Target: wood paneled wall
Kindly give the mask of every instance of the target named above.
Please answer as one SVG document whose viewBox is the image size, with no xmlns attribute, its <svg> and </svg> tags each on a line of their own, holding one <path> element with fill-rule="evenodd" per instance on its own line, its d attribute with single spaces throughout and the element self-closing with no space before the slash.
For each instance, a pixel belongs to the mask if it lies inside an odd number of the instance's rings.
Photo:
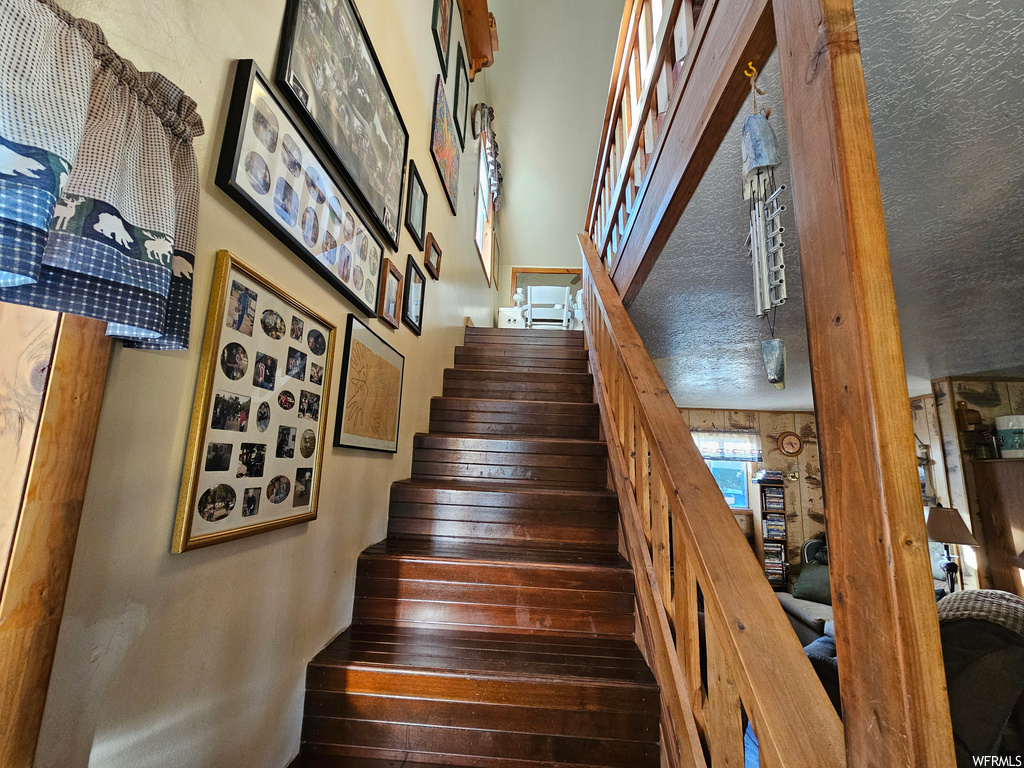
<svg viewBox="0 0 1024 768">
<path fill-rule="evenodd" d="M 757 430 L 761 439 L 763 460 L 755 469 L 779 470 L 786 474 L 797 473 L 797 479 L 785 483 L 788 537 L 787 555 L 791 564 L 798 564 L 800 559 L 799 551 L 803 542 L 825 529 L 824 511 L 816 425 L 813 412 L 738 411 L 680 408 L 681 413 L 691 429 L 708 429 L 723 430 L 736 429 Z M 804 441 L 804 450 L 797 457 L 787 457 L 779 451 L 777 443 L 779 436 L 786 432 L 797 432 Z M 751 488 L 751 499 L 753 504 L 756 486 Z"/>
</svg>

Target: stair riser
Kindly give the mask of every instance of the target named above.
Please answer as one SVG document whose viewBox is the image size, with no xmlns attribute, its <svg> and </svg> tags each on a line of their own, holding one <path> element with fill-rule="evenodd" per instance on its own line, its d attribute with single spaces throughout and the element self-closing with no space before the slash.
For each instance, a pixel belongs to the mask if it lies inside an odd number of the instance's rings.
<svg viewBox="0 0 1024 768">
<path fill-rule="evenodd" d="M 657 765 L 658 756 L 657 745 L 607 740 L 584 739 L 573 737 L 467 729 L 442 728 L 431 726 L 312 717 L 306 719 L 302 738 L 310 742 L 342 744 L 380 749 L 397 749 L 439 755 L 461 754 L 480 759 L 492 758 L 494 765 L 503 765 L 504 759 L 524 759 L 562 762 L 573 765 L 633 768 L 639 764 Z"/>
<path fill-rule="evenodd" d="M 490 523 L 447 520 L 434 516 L 396 517 L 393 507 L 388 528 L 389 535 L 446 538 L 458 538 L 501 541 L 524 541 L 596 546 L 611 551 L 617 547 L 617 530 L 613 528 L 592 528 L 550 525 L 533 522 L 509 523 Z"/>
<path fill-rule="evenodd" d="M 515 360 L 524 358 L 541 359 L 586 361 L 589 353 L 584 349 L 576 349 L 563 347 L 545 346 L 510 345 L 490 345 L 485 347 L 479 345 L 475 346 L 455 347 L 456 360 L 460 354 L 479 355 L 485 355 L 496 358 L 504 358 Z"/>
<path fill-rule="evenodd" d="M 305 710 L 306 716 L 386 721 L 390 719 L 412 724 L 483 729 L 487 730 L 657 742 L 659 721 L 657 716 L 644 717 L 631 715 L 457 702 L 439 702 L 431 700 L 369 695 L 356 695 L 325 691 L 311 691 L 306 697 Z"/>
<path fill-rule="evenodd" d="M 539 423 L 511 423 L 499 421 L 486 421 L 482 420 L 470 421 L 444 420 L 448 413 L 443 413 L 439 416 L 431 416 L 429 429 L 432 433 L 471 434 L 484 436 L 533 437 L 547 437 L 581 439 L 595 439 L 600 435 L 598 426 L 566 425 L 555 425 Z"/>
<path fill-rule="evenodd" d="M 542 611 L 567 612 L 591 611 L 603 613 L 630 613 L 633 608 L 633 595 L 628 593 L 586 591 L 470 583 L 432 582 L 418 580 L 363 578 L 357 580 L 355 598 L 383 599 L 405 601 L 430 602 L 468 609 L 482 609 L 519 608 Z"/>
<path fill-rule="evenodd" d="M 465 334 L 465 344 L 490 344 L 509 345 L 518 344 L 526 346 L 562 346 L 578 349 L 585 348 L 583 331 L 556 331 L 541 329 L 532 329 L 528 331 L 515 329 L 493 328 L 467 328 Z"/>
<path fill-rule="evenodd" d="M 640 687 L 598 682 L 584 685 L 559 678 L 540 680 L 519 680 L 505 676 L 471 676 L 440 672 L 400 672 L 364 666 L 321 666 L 313 662 L 306 673 L 308 690 L 342 692 L 427 699 L 439 702 L 459 702 L 519 706 L 556 710 L 571 710 L 660 717 L 660 704 L 656 687 Z"/>
<path fill-rule="evenodd" d="M 456 390 L 481 391 L 481 396 L 486 397 L 486 392 L 528 391 L 536 394 L 533 400 L 558 402 L 560 394 L 589 394 L 592 398 L 586 402 L 592 402 L 593 387 L 591 382 L 555 381 L 531 381 L 528 376 L 523 380 L 502 376 L 483 378 L 462 378 L 454 376 L 444 377 L 444 389 Z M 503 399 L 499 397 L 491 399 Z"/>
<path fill-rule="evenodd" d="M 434 561 L 422 559 L 387 557 L 361 557 L 357 567 L 358 577 L 393 579 L 404 579 L 541 588 L 633 593 L 633 576 L 629 571 L 617 569 L 589 569 L 585 567 L 544 567 L 533 564 L 511 565 L 462 561 Z"/>
<path fill-rule="evenodd" d="M 592 394 L 588 392 L 556 392 L 539 392 L 531 390 L 520 390 L 496 389 L 477 386 L 467 387 L 460 387 L 445 385 L 442 391 L 445 397 L 470 398 L 481 397 L 491 399 L 503 399 L 511 401 L 542 401 L 572 403 L 590 403 L 594 400 Z"/>
<path fill-rule="evenodd" d="M 399 749 L 379 749 L 364 747 L 309 743 L 303 743 L 303 752 L 323 759 L 338 760 L 328 766 L 317 764 L 315 768 L 360 768 L 352 759 L 371 759 L 384 763 L 371 768 L 447 768 L 454 766 L 465 768 L 584 768 L 577 763 L 546 760 L 541 761 L 467 756 L 462 755 L 415 752 Z M 637 768 L 658 768 L 659 762 L 636 762 Z"/>
<path fill-rule="evenodd" d="M 392 486 L 391 499 L 392 503 L 430 504 L 511 510 L 532 510 L 570 513 L 601 512 L 617 514 L 617 498 L 607 491 L 591 493 L 577 492 L 539 492 L 528 489 L 512 492 L 507 490 L 495 491 L 483 491 L 468 489 L 419 486 L 411 484 L 396 483 Z"/>
<path fill-rule="evenodd" d="M 473 353 L 467 352 L 455 357 L 455 367 L 470 370 L 496 370 L 507 371 L 509 376 L 520 376 L 527 379 L 531 372 L 549 373 L 562 371 L 572 373 L 588 373 L 588 364 L 586 360 L 565 360 L 525 357 L 513 358 L 490 355 L 485 353 Z"/>
<path fill-rule="evenodd" d="M 606 470 L 536 467 L 496 466 L 485 464 L 466 464 L 414 461 L 411 470 L 414 477 L 426 479 L 442 479 L 446 478 L 456 481 L 467 481 L 472 480 L 513 482 L 517 481 L 559 485 L 563 487 L 604 487 L 606 483 Z"/>
</svg>

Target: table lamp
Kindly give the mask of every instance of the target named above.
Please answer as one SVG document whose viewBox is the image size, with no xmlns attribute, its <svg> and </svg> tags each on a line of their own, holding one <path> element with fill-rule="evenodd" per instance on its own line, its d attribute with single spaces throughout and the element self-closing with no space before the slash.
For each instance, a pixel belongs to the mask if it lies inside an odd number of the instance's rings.
<svg viewBox="0 0 1024 768">
<path fill-rule="evenodd" d="M 945 558 L 942 568 L 946 574 L 950 592 L 955 591 L 959 567 L 950 554 L 949 545 L 952 544 L 976 547 L 980 546 L 964 522 L 958 510 L 954 508 L 925 506 L 924 510 L 926 518 L 926 527 L 929 540 L 944 544 Z"/>
</svg>

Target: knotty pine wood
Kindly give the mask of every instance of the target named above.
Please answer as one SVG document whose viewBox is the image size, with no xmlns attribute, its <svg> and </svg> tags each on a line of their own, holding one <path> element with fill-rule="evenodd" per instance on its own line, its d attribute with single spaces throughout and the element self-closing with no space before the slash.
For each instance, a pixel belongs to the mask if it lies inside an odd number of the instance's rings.
<svg viewBox="0 0 1024 768">
<path fill-rule="evenodd" d="M 825 511 L 829 526 L 830 566 L 847 758 L 849 768 L 880 765 L 949 766 L 955 762 L 930 564 L 916 468 L 913 432 L 907 401 L 906 382 L 878 176 L 852 0 L 778 0 L 774 11 L 801 257 L 801 269 L 824 480 Z"/>
<path fill-rule="evenodd" d="M 973 462 L 972 467 L 977 490 L 979 511 L 988 547 L 988 556 L 994 588 L 1004 590 L 1024 598 L 1024 583 L 1019 556 L 1024 550 L 1024 459 L 1003 459 Z"/>
<path fill-rule="evenodd" d="M 12 768 L 32 768 L 70 573 L 106 379 L 111 344 L 103 322 L 61 314 L 57 327 L 54 350 L 34 447 L 29 466 L 19 522 L 0 601 L 0 733 L 0 765 Z"/>
<path fill-rule="evenodd" d="M 0 304 L 0 339 L 4 339 L 5 349 L 0 366 L 0 397 L 4 403 L 0 419 L 0 474 L 5 480 L 0 486 L 0 591 L 7 566 L 16 527 L 48 376 L 59 317 L 58 313 L 11 304 Z"/>
</svg>

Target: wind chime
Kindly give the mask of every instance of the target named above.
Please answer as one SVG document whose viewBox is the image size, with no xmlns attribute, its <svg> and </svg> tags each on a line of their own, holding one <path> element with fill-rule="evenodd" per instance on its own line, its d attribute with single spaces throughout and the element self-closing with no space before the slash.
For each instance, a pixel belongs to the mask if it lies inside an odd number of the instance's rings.
<svg viewBox="0 0 1024 768">
<path fill-rule="evenodd" d="M 766 93 L 756 85 L 757 68 L 749 61 L 744 73 L 750 79 L 752 95 L 752 114 L 745 118 L 742 132 L 743 188 L 744 199 L 749 201 L 749 232 L 747 243 L 753 271 L 756 316 L 766 318 L 771 338 L 762 343 L 762 356 L 769 382 L 783 390 L 785 386 L 785 346 L 783 340 L 775 338 L 775 313 L 778 306 L 785 303 L 787 297 L 785 273 L 782 213 L 786 208 L 779 200 L 786 185 L 776 187 L 773 170 L 780 164 L 775 134 L 768 122 L 770 108 L 758 110 L 757 96 Z"/>
</svg>

